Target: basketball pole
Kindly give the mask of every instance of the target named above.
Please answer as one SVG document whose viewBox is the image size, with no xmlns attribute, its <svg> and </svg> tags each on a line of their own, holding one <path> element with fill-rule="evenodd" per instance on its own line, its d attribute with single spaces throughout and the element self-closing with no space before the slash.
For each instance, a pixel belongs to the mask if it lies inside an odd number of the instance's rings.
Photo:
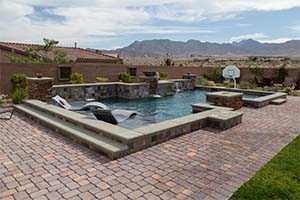
<svg viewBox="0 0 300 200">
<path fill-rule="evenodd" d="M 232 78 L 234 83 L 234 88 L 236 89 L 237 88 L 236 83 L 236 79 L 234 78 Z"/>
</svg>

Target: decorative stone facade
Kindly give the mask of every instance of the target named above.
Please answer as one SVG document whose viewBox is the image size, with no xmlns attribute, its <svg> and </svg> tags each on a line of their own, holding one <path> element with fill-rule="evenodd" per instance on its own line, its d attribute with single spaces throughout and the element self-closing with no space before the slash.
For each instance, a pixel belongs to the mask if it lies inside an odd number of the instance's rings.
<svg viewBox="0 0 300 200">
<path fill-rule="evenodd" d="M 148 83 L 149 85 L 149 95 L 157 95 L 158 93 L 158 85 L 159 77 L 153 76 L 141 76 L 140 78 L 140 82 L 144 83 Z"/>
<path fill-rule="evenodd" d="M 136 84 L 118 84 L 117 87 L 118 94 L 116 96 L 121 98 L 128 99 L 144 98 L 149 96 L 149 84 L 144 84 L 138 83 Z"/>
<path fill-rule="evenodd" d="M 68 100 L 73 101 L 81 101 L 87 99 L 94 99 L 98 100 L 108 98 L 118 97 L 128 99 L 134 99 L 143 98 L 151 96 L 149 83 L 129 83 L 112 82 L 108 83 L 102 83 L 80 84 L 56 85 L 51 88 L 52 96 L 58 95 Z M 177 79 L 175 80 L 159 81 L 158 84 L 157 94 L 163 96 L 172 95 L 176 92 L 176 88 L 183 90 L 189 90 L 194 89 L 191 80 L 183 79 Z"/>
<path fill-rule="evenodd" d="M 47 101 L 51 98 L 51 94 L 50 89 L 52 88 L 53 84 L 53 78 L 46 77 L 40 78 L 33 77 L 29 77 L 27 78 L 28 82 L 28 86 L 29 98 L 31 99 L 35 99 L 43 101 Z"/>
<path fill-rule="evenodd" d="M 206 93 L 207 101 L 208 102 L 212 103 L 217 106 L 227 107 L 232 108 L 235 110 L 240 109 L 243 105 L 243 101 L 242 96 L 243 98 L 243 93 L 229 92 L 219 91 L 221 92 L 218 92 Z"/>
</svg>

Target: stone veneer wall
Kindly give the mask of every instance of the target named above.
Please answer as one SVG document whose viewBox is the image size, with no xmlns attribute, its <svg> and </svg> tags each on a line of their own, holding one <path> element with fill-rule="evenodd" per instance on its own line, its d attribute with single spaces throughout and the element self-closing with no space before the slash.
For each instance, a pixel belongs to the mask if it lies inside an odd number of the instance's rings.
<svg viewBox="0 0 300 200">
<path fill-rule="evenodd" d="M 58 95 L 70 101 L 79 101 L 87 99 L 95 99 L 97 100 L 107 98 L 118 97 L 128 99 L 133 99 L 149 97 L 150 95 L 149 93 L 150 85 L 146 83 L 126 83 L 113 82 L 109 83 L 99 83 L 83 84 L 79 84 L 57 85 L 53 86 L 51 90 L 53 96 Z M 158 89 L 158 94 L 162 96 L 171 95 L 176 92 L 176 88 L 175 84 L 178 83 L 180 90 L 190 90 L 195 88 L 192 85 L 191 80 L 182 79 L 178 80 L 160 81 Z"/>
<path fill-rule="evenodd" d="M 121 98 L 129 99 L 144 98 L 149 96 L 149 88 L 150 88 L 149 84 L 139 83 L 135 84 L 119 84 L 115 86 L 117 86 L 117 90 L 118 92 L 116 96 L 120 97 Z"/>
<path fill-rule="evenodd" d="M 29 98 L 31 99 L 35 99 L 43 101 L 49 101 L 50 98 L 51 100 L 51 94 L 50 90 L 53 84 L 53 78 L 43 77 L 44 78 L 29 77 L 27 78 L 28 82 L 28 90 Z"/>
</svg>

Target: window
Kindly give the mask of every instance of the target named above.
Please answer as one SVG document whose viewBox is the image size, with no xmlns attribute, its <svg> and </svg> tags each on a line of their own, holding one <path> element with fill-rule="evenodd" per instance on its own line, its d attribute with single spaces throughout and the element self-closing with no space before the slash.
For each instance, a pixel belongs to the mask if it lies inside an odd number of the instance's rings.
<svg viewBox="0 0 300 200">
<path fill-rule="evenodd" d="M 136 77 L 137 73 L 137 69 L 134 67 L 129 67 L 128 69 L 128 73 L 131 75 L 129 76 Z"/>
<path fill-rule="evenodd" d="M 68 66 L 59 66 L 58 69 L 58 80 L 70 80 L 70 76 L 72 72 L 72 68 Z"/>
</svg>

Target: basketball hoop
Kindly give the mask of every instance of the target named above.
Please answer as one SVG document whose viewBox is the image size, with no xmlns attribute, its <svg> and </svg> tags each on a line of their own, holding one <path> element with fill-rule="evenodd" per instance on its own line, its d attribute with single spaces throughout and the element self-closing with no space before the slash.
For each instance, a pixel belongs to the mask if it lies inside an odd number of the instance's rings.
<svg viewBox="0 0 300 200">
<path fill-rule="evenodd" d="M 224 78 L 233 79 L 234 84 L 234 88 L 238 88 L 236 86 L 236 78 L 239 78 L 240 76 L 240 70 L 235 66 L 228 66 L 224 68 L 223 72 L 223 76 Z"/>
</svg>

